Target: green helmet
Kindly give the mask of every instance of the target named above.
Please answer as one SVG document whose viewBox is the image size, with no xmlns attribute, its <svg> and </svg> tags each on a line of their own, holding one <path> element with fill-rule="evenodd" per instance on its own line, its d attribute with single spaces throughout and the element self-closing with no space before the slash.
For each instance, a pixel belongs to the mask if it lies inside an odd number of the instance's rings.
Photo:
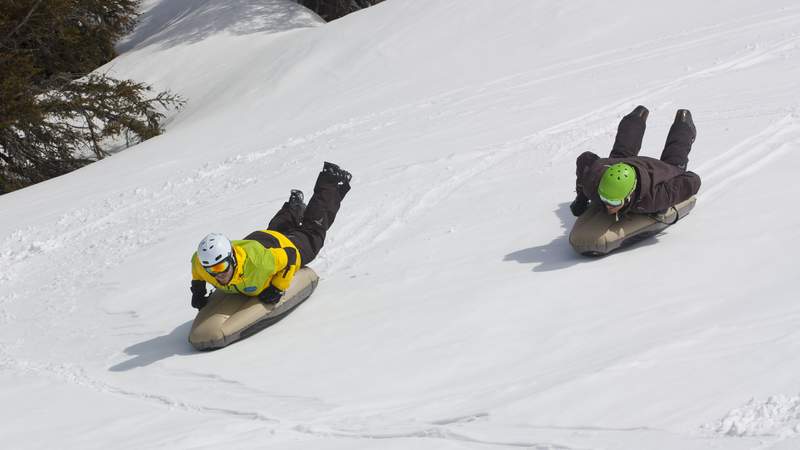
<svg viewBox="0 0 800 450">
<path fill-rule="evenodd" d="M 602 201 L 607 204 L 614 206 L 622 205 L 625 201 L 633 192 L 636 186 L 636 173 L 634 167 L 625 163 L 617 163 L 608 167 L 603 174 L 598 189 L 598 193 Z"/>
</svg>

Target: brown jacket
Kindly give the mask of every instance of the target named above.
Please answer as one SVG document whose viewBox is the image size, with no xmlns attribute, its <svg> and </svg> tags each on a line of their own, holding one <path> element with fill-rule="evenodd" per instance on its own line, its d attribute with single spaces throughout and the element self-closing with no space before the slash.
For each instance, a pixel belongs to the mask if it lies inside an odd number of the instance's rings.
<svg viewBox="0 0 800 450">
<path fill-rule="evenodd" d="M 623 209 L 627 212 L 646 213 L 654 213 L 667 210 L 671 206 L 688 199 L 699 191 L 701 181 L 698 175 L 690 171 L 685 171 L 678 167 L 655 158 L 640 156 L 625 158 L 601 158 L 597 155 L 587 151 L 580 155 L 576 161 L 576 193 L 582 193 L 593 202 L 600 203 L 601 201 L 597 192 L 601 177 L 607 167 L 613 164 L 623 162 L 635 167 L 637 175 L 637 186 L 629 204 Z"/>
</svg>

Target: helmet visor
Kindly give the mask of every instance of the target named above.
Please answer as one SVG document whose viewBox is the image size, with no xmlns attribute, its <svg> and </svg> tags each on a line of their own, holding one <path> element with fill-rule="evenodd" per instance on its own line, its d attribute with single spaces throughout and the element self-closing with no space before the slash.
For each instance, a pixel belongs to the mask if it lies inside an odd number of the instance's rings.
<svg viewBox="0 0 800 450">
<path fill-rule="evenodd" d="M 598 194 L 602 202 L 610 206 L 617 207 L 617 206 L 621 206 L 625 201 L 625 199 L 618 200 L 614 199 L 609 199 L 599 194 Z"/>
<path fill-rule="evenodd" d="M 230 258 L 225 258 L 224 260 L 214 265 L 203 268 L 210 274 L 213 275 L 218 275 L 223 273 L 227 271 L 231 266 Z"/>
</svg>

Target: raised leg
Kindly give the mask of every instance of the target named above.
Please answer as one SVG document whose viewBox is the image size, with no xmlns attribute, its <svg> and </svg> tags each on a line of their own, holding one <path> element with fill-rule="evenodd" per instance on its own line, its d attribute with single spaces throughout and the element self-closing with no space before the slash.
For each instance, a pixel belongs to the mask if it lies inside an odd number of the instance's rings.
<svg viewBox="0 0 800 450">
<path fill-rule="evenodd" d="M 285 233 L 299 249 L 303 266 L 310 263 L 317 255 L 323 246 L 327 231 L 332 226 L 344 197 L 350 189 L 349 183 L 351 175 L 337 166 L 327 163 L 319 175 L 314 188 L 314 192 L 303 215 L 300 226 Z"/>
<path fill-rule="evenodd" d="M 630 113 L 622 118 L 619 124 L 614 144 L 609 156 L 611 158 L 625 158 L 637 156 L 641 148 L 642 142 L 646 127 L 646 122 L 649 112 L 646 107 L 639 105 Z"/>
<path fill-rule="evenodd" d="M 665 146 L 660 158 L 663 161 L 685 170 L 687 169 L 688 163 L 688 154 L 690 153 L 692 145 L 696 137 L 696 129 L 690 111 L 685 109 L 681 109 L 677 111 L 675 120 L 669 130 Z"/>
<path fill-rule="evenodd" d="M 285 234 L 290 231 L 299 228 L 301 224 L 303 214 L 306 207 L 303 201 L 303 195 L 302 191 L 296 190 L 292 190 L 288 201 L 284 203 L 282 207 L 270 221 L 268 225 L 268 229 L 277 231 Z"/>
</svg>

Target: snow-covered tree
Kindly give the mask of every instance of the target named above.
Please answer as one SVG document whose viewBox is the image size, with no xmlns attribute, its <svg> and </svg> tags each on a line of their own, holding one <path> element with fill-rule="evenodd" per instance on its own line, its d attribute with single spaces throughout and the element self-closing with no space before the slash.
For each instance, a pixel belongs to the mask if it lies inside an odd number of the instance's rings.
<svg viewBox="0 0 800 450">
<path fill-rule="evenodd" d="M 125 136 L 130 143 L 160 134 L 159 120 L 163 117 L 163 108 L 173 105 L 180 106 L 183 100 L 165 91 L 150 97 L 148 86 L 129 80 L 118 80 L 102 75 L 89 75 L 91 71 L 115 57 L 114 43 L 134 28 L 140 0 L 0 0 L 0 192 L 6 192 L 69 172 L 108 154 L 103 142 L 108 137 Z"/>
</svg>

